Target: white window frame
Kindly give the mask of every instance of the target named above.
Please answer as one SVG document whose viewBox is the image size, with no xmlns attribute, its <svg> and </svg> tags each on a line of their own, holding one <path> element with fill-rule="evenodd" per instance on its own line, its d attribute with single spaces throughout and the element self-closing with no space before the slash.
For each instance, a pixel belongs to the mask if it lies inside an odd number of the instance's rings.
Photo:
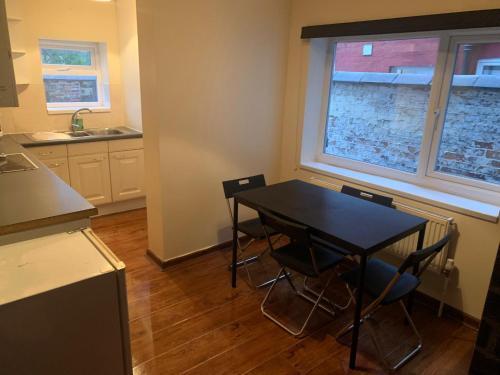
<svg viewBox="0 0 500 375">
<path fill-rule="evenodd" d="M 490 59 L 482 59 L 478 60 L 476 70 L 476 75 L 480 75 L 483 74 L 484 68 L 488 66 L 500 66 L 500 58 L 492 58 Z"/>
<path fill-rule="evenodd" d="M 98 43 L 86 42 L 63 41 L 47 40 L 40 40 L 39 47 L 42 70 L 42 79 L 46 76 L 85 76 L 96 77 L 96 81 L 98 101 L 94 102 L 46 102 L 47 109 L 49 112 L 61 112 L 78 109 L 83 107 L 94 108 L 110 108 L 109 95 L 105 90 L 103 66 L 100 48 Z M 70 50 L 90 52 L 91 62 L 91 66 L 55 64 L 47 64 L 43 63 L 41 53 L 42 49 L 53 49 Z"/>
<path fill-rule="evenodd" d="M 467 40 L 476 41 L 500 40 L 500 29 L 489 29 L 487 30 L 465 30 L 366 36 L 333 38 L 330 39 L 327 64 L 325 64 L 324 87 L 322 98 L 321 118 L 319 126 L 320 135 L 318 141 L 315 160 L 319 162 L 369 174 L 407 182 L 424 187 L 439 190 L 473 199 L 490 202 L 500 202 L 500 186 L 495 184 L 433 171 L 445 115 L 449 86 L 453 71 L 450 67 L 455 61 L 455 54 L 450 52 L 457 46 L 453 44 L 458 40 L 462 43 Z M 324 151 L 331 82 L 332 66 L 334 59 L 334 44 L 340 42 L 349 42 L 364 41 L 368 43 L 383 40 L 417 39 L 415 38 L 440 38 L 439 47 L 424 125 L 422 143 L 420 149 L 416 174 L 327 154 Z"/>
<path fill-rule="evenodd" d="M 500 35 L 487 35 L 485 36 L 459 36 L 450 38 L 449 57 L 446 63 L 445 74 L 442 86 L 441 96 L 436 109 L 438 115 L 436 119 L 436 124 L 433 130 L 433 137 L 429 157 L 429 161 L 427 164 L 427 176 L 443 180 L 476 187 L 483 189 L 494 191 L 500 193 L 500 185 L 465 177 L 448 174 L 434 170 L 438 155 L 441 138 L 445 123 L 445 118 L 453 76 L 458 48 L 460 44 L 468 43 L 472 44 L 485 43 L 500 43 Z"/>
</svg>

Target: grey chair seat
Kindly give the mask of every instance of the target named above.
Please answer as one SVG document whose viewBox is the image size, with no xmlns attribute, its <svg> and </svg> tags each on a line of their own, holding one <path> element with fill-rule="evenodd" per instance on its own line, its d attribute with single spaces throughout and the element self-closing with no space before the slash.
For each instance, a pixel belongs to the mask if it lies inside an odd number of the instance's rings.
<svg viewBox="0 0 500 375">
<path fill-rule="evenodd" d="M 271 256 L 282 266 L 289 268 L 304 275 L 311 277 L 317 277 L 317 274 L 312 264 L 310 252 L 302 246 L 290 243 L 271 252 Z M 340 255 L 319 245 L 313 245 L 314 254 L 318 270 L 320 273 L 329 269 L 335 266 L 343 260 L 343 256 Z"/>
<path fill-rule="evenodd" d="M 332 244 L 331 243 L 313 235 L 311 235 L 311 240 L 313 244 L 316 244 L 320 246 L 343 255 L 343 256 L 352 255 L 352 253 L 347 250 Z"/>
<path fill-rule="evenodd" d="M 368 260 L 366 267 L 365 280 L 365 292 L 373 298 L 380 296 L 394 276 L 398 273 L 398 268 L 376 258 Z M 395 284 L 381 302 L 383 306 L 397 301 L 406 296 L 414 290 L 420 285 L 420 279 L 410 273 L 404 272 Z M 357 287 L 359 275 L 359 267 L 358 267 L 341 275 L 341 278 L 351 286 L 355 288 Z"/>
<path fill-rule="evenodd" d="M 255 239 L 262 239 L 266 237 L 264 229 L 259 218 L 251 219 L 250 220 L 242 221 L 238 223 L 238 230 L 243 233 Z M 277 234 L 277 232 L 271 228 L 265 228 L 268 230 L 268 234 L 272 236 L 273 235 Z"/>
</svg>

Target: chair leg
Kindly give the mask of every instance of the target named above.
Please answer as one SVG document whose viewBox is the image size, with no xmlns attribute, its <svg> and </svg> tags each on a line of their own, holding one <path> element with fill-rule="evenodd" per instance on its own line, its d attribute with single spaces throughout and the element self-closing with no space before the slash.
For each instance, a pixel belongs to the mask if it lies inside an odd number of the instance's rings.
<svg viewBox="0 0 500 375">
<path fill-rule="evenodd" d="M 381 362 L 391 370 L 397 370 L 400 368 L 416 355 L 422 348 L 422 339 L 403 301 L 401 300 L 398 302 L 401 307 L 405 315 L 406 320 L 412 328 L 413 332 L 418 339 L 417 345 L 409 351 L 400 359 L 394 364 L 388 364 L 387 357 L 395 351 L 399 346 L 392 350 L 392 351 L 385 355 L 383 353 L 374 329 L 371 326 L 371 322 L 367 325 L 370 327 L 369 332 L 372 339 L 379 355 Z M 367 318 L 367 322 L 369 321 Z"/>
<path fill-rule="evenodd" d="M 422 348 L 422 338 L 417 329 L 413 321 L 402 300 L 400 300 L 399 303 L 413 331 L 413 332 L 418 339 L 417 345 L 412 349 L 400 360 L 396 364 L 390 367 L 392 370 L 396 370 L 405 364 L 417 354 Z"/>
<path fill-rule="evenodd" d="M 399 360 L 395 364 L 391 364 L 387 361 L 387 357 L 399 347 L 397 347 L 389 353 L 384 355 L 383 351 L 377 336 L 376 331 L 370 319 L 378 309 L 377 308 L 363 315 L 362 322 L 366 322 L 369 335 L 375 347 L 380 360 L 383 364 L 385 366 L 391 370 L 397 370 L 405 364 L 417 354 L 422 348 L 422 339 L 402 300 L 400 300 L 399 304 L 403 310 L 405 316 L 415 335 L 418 339 L 417 345 L 413 348 Z M 351 324 L 342 329 L 336 337 L 338 338 L 353 328 Z"/>
<path fill-rule="evenodd" d="M 268 286 L 268 285 L 273 283 L 276 280 L 273 278 L 271 279 L 266 281 L 256 286 L 254 286 L 256 289 Z M 256 258 L 257 261 L 261 259 L 266 253 L 271 251 L 271 249 L 268 245 Z M 278 235 L 278 236 L 272 244 L 274 245 L 276 243 L 281 239 L 282 235 Z M 278 280 L 285 278 L 285 276 L 289 275 L 289 274 L 286 270 L 285 273 L 278 278 Z"/>
<path fill-rule="evenodd" d="M 301 292 L 298 292 L 290 277 L 286 271 L 285 267 L 282 267 L 279 272 L 261 304 L 261 310 L 264 316 L 268 318 L 285 330 L 291 334 L 296 337 L 301 336 L 308 325 L 315 311 L 319 307 L 325 310 L 331 314 L 335 313 L 320 304 L 323 299 L 323 295 L 325 291 L 330 283 L 332 277 L 331 276 L 325 284 L 323 289 L 319 295 L 319 297 L 315 300 L 307 296 L 302 295 Z M 296 295 L 300 296 L 313 303 L 313 306 L 306 318 L 300 329 L 294 330 L 287 326 L 276 318 L 266 311 L 265 306 L 279 278 L 283 275 L 287 280 Z"/>
<path fill-rule="evenodd" d="M 333 317 L 335 316 L 335 304 L 328 299 L 323 296 L 330 283 L 334 275 L 331 275 L 328 279 L 326 283 L 322 287 L 321 292 L 317 294 L 317 298 L 315 300 L 308 295 L 301 292 L 295 293 L 300 297 L 316 305 L 324 311 Z M 331 308 L 327 307 L 320 302 L 325 301 Z"/>
<path fill-rule="evenodd" d="M 350 297 L 345 305 L 339 305 L 332 301 L 326 298 L 323 299 L 326 301 L 336 309 L 342 311 L 347 309 L 350 305 L 354 298 Z M 306 276 L 303 281 L 303 289 L 307 292 L 317 297 L 319 296 L 318 292 L 308 286 L 307 283 L 308 277 Z"/>
<path fill-rule="evenodd" d="M 258 255 L 244 258 L 244 251 L 256 240 L 252 238 L 243 246 L 238 238 L 238 258 L 237 267 L 243 266 L 247 275 L 248 280 L 251 287 L 255 289 L 261 288 L 273 283 L 275 279 L 271 279 L 264 282 L 256 286 L 249 270 L 248 265 L 256 262 L 260 260 L 266 253 L 270 251 L 269 245 Z M 273 244 L 277 242 L 281 238 L 280 234 L 277 239 L 273 243 Z M 227 269 L 231 270 L 232 266 L 230 264 Z M 280 279 L 284 279 L 284 275 L 281 275 Z"/>
<path fill-rule="evenodd" d="M 388 357 L 384 355 L 383 351 L 377 336 L 375 329 L 371 321 L 372 320 L 367 318 L 365 320 L 369 335 L 375 347 L 380 360 L 384 365 L 385 366 L 389 368 L 390 366 L 385 358 Z"/>
<path fill-rule="evenodd" d="M 336 334 L 336 338 L 338 339 L 353 329 L 353 322 L 351 322 L 345 326 Z M 355 293 L 355 290 L 351 290 L 351 289 L 348 284 L 345 284 L 347 290 L 350 296 L 350 302 L 351 300 L 354 306 L 356 305 L 356 301 L 354 293 Z M 363 316 L 362 316 L 360 320 L 361 324 L 364 321 Z"/>
</svg>

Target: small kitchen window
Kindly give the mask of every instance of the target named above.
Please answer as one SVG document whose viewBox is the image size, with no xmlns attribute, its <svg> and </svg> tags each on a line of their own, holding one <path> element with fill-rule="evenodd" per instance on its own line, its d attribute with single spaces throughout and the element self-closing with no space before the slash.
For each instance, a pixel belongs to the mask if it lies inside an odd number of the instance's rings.
<svg viewBox="0 0 500 375">
<path fill-rule="evenodd" d="M 40 52 L 47 110 L 51 112 L 71 111 L 83 107 L 98 109 L 110 109 L 107 66 L 106 61 L 106 53 L 104 45 L 99 43 L 44 40 L 40 40 Z"/>
</svg>

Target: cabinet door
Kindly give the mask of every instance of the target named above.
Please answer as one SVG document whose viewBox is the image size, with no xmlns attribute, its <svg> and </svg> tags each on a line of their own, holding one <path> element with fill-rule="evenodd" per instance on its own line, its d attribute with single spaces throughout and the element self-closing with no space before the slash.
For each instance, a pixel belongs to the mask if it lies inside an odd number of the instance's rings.
<svg viewBox="0 0 500 375">
<path fill-rule="evenodd" d="M 68 164 L 68 159 L 65 157 L 61 158 L 57 158 L 47 159 L 43 160 L 43 163 L 57 175 L 69 185 L 70 185 L 70 176 Z"/>
<path fill-rule="evenodd" d="M 110 153 L 110 158 L 111 180 L 113 201 L 120 201 L 144 196 L 144 154 L 143 150 L 133 150 L 129 151 L 122 151 Z"/>
<path fill-rule="evenodd" d="M 109 168 L 108 155 L 104 153 L 89 155 L 73 156 L 69 158 L 69 163 L 71 186 L 81 194 L 86 199 L 91 203 L 95 205 L 105 204 L 111 202 L 111 190 Z"/>
<path fill-rule="evenodd" d="M 43 160 L 67 157 L 67 149 L 66 145 L 55 145 L 51 146 L 45 146 L 29 147 L 28 151 L 34 154 L 38 159 Z"/>
</svg>

